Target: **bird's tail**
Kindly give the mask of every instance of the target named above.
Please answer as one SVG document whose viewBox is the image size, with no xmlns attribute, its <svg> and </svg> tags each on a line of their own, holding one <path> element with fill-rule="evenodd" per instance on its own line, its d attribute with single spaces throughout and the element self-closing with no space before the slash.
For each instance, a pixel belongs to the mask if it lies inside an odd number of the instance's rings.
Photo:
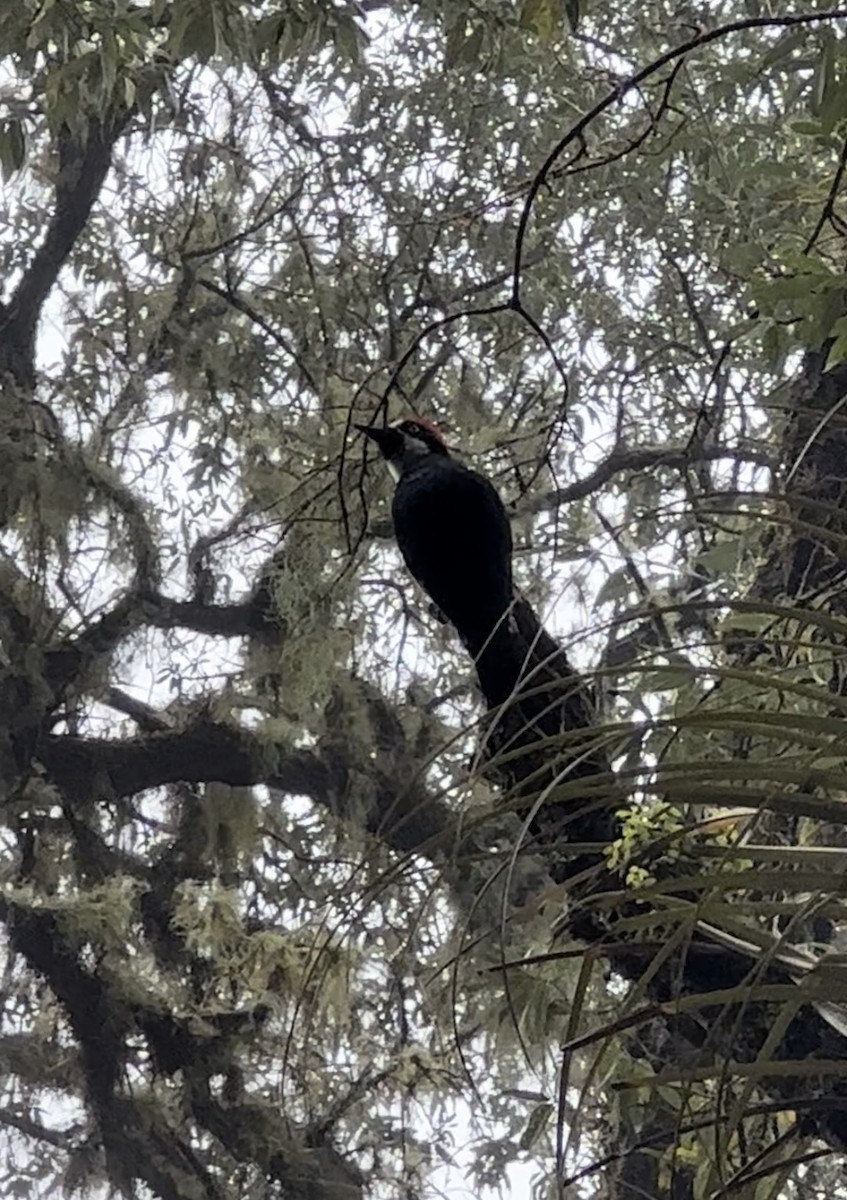
<svg viewBox="0 0 847 1200">
<path fill-rule="evenodd" d="M 526 795 L 528 808 L 517 813 L 529 816 L 529 832 L 539 846 L 546 847 L 553 877 L 561 880 L 598 866 L 602 856 L 595 852 L 560 858 L 558 848 L 573 842 L 609 843 L 619 836 L 617 813 L 623 799 L 611 785 L 606 796 L 595 787 L 587 790 L 584 800 L 571 792 L 566 799 L 557 800 L 554 792 L 559 783 L 571 783 L 576 779 L 610 775 L 610 766 L 602 730 L 598 730 L 593 689 L 571 665 L 565 651 L 545 629 L 529 603 L 519 596 L 512 606 L 509 622 L 502 624 L 476 657 L 478 679 L 489 709 L 480 746 L 485 773 L 507 787 L 513 796 Z"/>
<path fill-rule="evenodd" d="M 564 731 L 592 727 L 596 720 L 591 689 L 571 665 L 563 648 L 544 628 L 537 615 L 525 599 L 517 596 L 506 620 L 502 621 L 475 658 L 478 680 L 489 710 L 496 711 L 494 720 L 501 749 L 529 748 L 535 743 L 560 736 Z"/>
<path fill-rule="evenodd" d="M 479 684 L 489 710 L 501 708 L 520 709 L 527 726 L 526 736 L 530 735 L 530 725 L 534 728 L 536 737 L 552 737 L 569 726 L 575 716 L 574 705 L 588 707 L 577 724 L 592 724 L 587 709 L 593 707 L 590 689 L 571 665 L 563 648 L 546 630 L 530 604 L 521 596 L 516 596 L 508 611 L 481 645 L 472 645 L 470 639 L 465 643 L 474 660 Z"/>
<path fill-rule="evenodd" d="M 527 664 L 527 649 L 511 618 L 507 617 L 501 622 L 474 656 L 476 671 L 480 687 L 488 707 L 492 708 L 503 704 L 516 693 Z"/>
</svg>

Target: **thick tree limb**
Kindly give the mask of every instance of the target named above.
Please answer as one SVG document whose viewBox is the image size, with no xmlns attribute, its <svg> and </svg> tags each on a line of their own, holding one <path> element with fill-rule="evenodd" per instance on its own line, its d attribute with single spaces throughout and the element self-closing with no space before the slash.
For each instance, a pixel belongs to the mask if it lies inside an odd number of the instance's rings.
<svg viewBox="0 0 847 1200">
<path fill-rule="evenodd" d="M 293 751 L 282 759 L 274 747 L 232 726 L 210 720 L 201 720 L 185 729 L 165 731 L 133 739 L 95 739 L 50 735 L 43 740 L 38 752 L 48 771 L 58 779 L 79 781 L 83 789 L 98 779 L 107 783 L 113 797 L 130 796 L 148 789 L 179 782 L 194 783 L 216 781 L 238 786 L 273 782 L 286 791 L 310 795 L 326 791 L 331 786 L 326 770 L 311 751 Z"/>
<path fill-rule="evenodd" d="M 230 1194 L 209 1172 L 187 1142 L 163 1116 L 161 1107 L 124 1094 L 121 1079 L 128 1066 L 131 1033 L 143 1032 L 158 1072 L 170 1077 L 181 1071 L 199 1124 L 220 1141 L 237 1161 L 257 1161 L 285 1186 L 286 1194 L 304 1200 L 355 1200 L 361 1194 L 358 1173 L 328 1144 L 310 1144 L 307 1130 L 297 1132 L 290 1122 L 282 1123 L 275 1109 L 257 1104 L 237 1105 L 224 1109 L 209 1096 L 209 1077 L 226 1072 L 234 1065 L 239 1036 L 251 1022 L 240 1013 L 223 1013 L 219 1022 L 209 1016 L 200 1028 L 167 1012 L 123 999 L 119 982 L 113 987 L 103 972 L 86 969 L 51 911 L 4 900 L 1 907 L 15 948 L 36 972 L 45 979 L 62 1006 L 81 1048 L 89 1101 L 99 1121 L 112 1183 L 131 1189 L 132 1181 L 139 1178 L 165 1200 L 221 1200 Z"/>
<path fill-rule="evenodd" d="M 146 593 L 143 598 L 143 615 L 148 624 L 165 629 L 182 627 L 213 636 L 230 637 L 249 636 L 259 631 L 263 619 L 255 604 L 250 600 L 237 604 L 218 605 L 195 601 L 182 601 L 174 600 L 157 593 Z"/>
<path fill-rule="evenodd" d="M 351 764 L 339 760 L 329 764 L 318 752 L 272 746 L 250 733 L 204 718 L 183 731 L 167 730 L 133 739 L 88 739 L 51 735 L 42 739 L 38 755 L 50 774 L 64 786 L 94 795 L 127 795 L 163 784 L 220 780 L 238 787 L 262 782 L 286 792 L 304 794 L 344 815 L 345 775 Z M 739 1035 L 739 1003 L 726 1001 L 725 989 L 742 985 L 758 967 L 749 959 L 696 937 L 685 953 L 672 958 L 651 984 L 650 996 L 664 1005 L 679 996 L 722 991 L 721 1004 L 712 1007 L 704 997 L 703 1007 L 675 1031 L 686 1031 L 690 1046 L 709 1063 L 715 1054 L 744 1064 L 755 1060 L 774 1022 L 774 1007 L 751 996 L 744 1002 L 743 1034 Z M 453 813 L 421 784 L 408 784 L 408 769 L 394 773 L 375 767 L 371 776 L 373 806 L 366 818 L 367 826 L 400 853 L 436 854 L 438 848 L 453 844 L 457 833 Z M 609 939 L 608 959 L 613 969 L 630 979 L 639 980 L 645 967 L 645 948 L 615 934 L 614 921 L 599 917 L 594 902 L 598 886 L 620 889 L 620 881 L 606 872 L 591 888 L 579 888 L 564 924 L 600 950 Z M 847 1144 L 847 1083 L 827 1076 L 825 1067 L 820 1080 L 799 1079 L 789 1071 L 763 1080 L 762 1090 L 785 1101 L 794 1096 L 804 1100 L 821 1087 L 830 1095 L 844 1093 L 845 1109 L 810 1108 L 806 1116 L 807 1129 L 840 1148 Z M 847 1043 L 807 1002 L 790 1023 L 772 1059 L 847 1061 Z M 778 965 L 761 971 L 758 982 L 793 987 L 790 975 Z M 565 708 L 565 721 L 590 721 L 590 708 Z M 562 810 L 561 841 L 572 839 L 571 814 Z M 538 836 L 555 837 L 556 806 Z M 662 1020 L 661 1010 L 654 1010 L 652 1020 Z M 599 862 L 599 854 L 587 862 Z"/>
<path fill-rule="evenodd" d="M 0 1107 L 0 1124 L 13 1128 L 22 1133 L 26 1136 L 64 1150 L 69 1150 L 73 1147 L 74 1135 L 73 1131 L 53 1130 L 23 1113 L 18 1113 L 11 1106 Z"/>
<path fill-rule="evenodd" d="M 63 127 L 58 136 L 58 172 L 54 192 L 55 200 L 54 209 L 44 237 L 6 307 L 0 314 L 0 375 L 7 374 L 25 391 L 34 385 L 34 347 L 35 333 L 42 306 L 87 222 L 110 165 L 112 149 L 129 120 L 129 113 L 102 119 L 90 118 L 85 138 Z"/>
<path fill-rule="evenodd" d="M 185 729 L 159 732 L 133 739 L 92 739 L 52 734 L 42 738 L 37 757 L 62 789 L 76 795 L 89 794 L 110 799 L 137 794 L 152 788 L 175 783 L 221 782 L 237 787 L 263 783 L 284 793 L 308 796 L 324 806 L 336 811 L 346 786 L 345 772 L 350 765 L 337 760 L 332 769 L 322 756 L 312 751 L 276 746 L 231 725 L 203 719 Z M 432 797 L 423 784 L 399 767 L 394 776 L 378 764 L 371 764 L 372 806 L 366 826 L 403 852 L 415 851 L 434 840 L 440 840 L 454 824 L 446 804 Z"/>
<path fill-rule="evenodd" d="M 327 1142 L 310 1146 L 292 1138 L 290 1125 L 266 1105 L 247 1103 L 224 1106 L 208 1098 L 195 1099 L 192 1107 L 197 1118 L 226 1148 L 236 1161 L 255 1163 L 272 1179 L 282 1184 L 289 1200 L 361 1200 L 363 1193 L 363 1180 L 358 1170 Z"/>
</svg>

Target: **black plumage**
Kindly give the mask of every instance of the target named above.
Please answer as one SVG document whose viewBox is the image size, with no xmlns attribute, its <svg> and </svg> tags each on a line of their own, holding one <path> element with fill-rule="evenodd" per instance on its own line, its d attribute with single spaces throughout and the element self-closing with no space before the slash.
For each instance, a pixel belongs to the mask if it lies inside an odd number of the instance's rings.
<svg viewBox="0 0 847 1200">
<path fill-rule="evenodd" d="M 482 475 L 453 460 L 439 432 L 431 423 L 415 418 L 387 427 L 358 426 L 378 444 L 396 480 L 392 509 L 396 539 L 407 568 L 447 620 L 453 625 L 476 664 L 481 684 L 487 695 L 486 682 L 496 691 L 515 684 L 514 664 L 504 662 L 511 645 L 508 637 L 509 613 L 513 601 L 512 538 L 508 516 L 496 488 Z M 499 689 L 495 676 L 502 676 L 503 685 Z"/>
<path fill-rule="evenodd" d="M 588 791 L 584 809 L 578 798 L 555 799 L 558 784 L 610 773 L 605 744 L 596 729 L 596 714 L 590 689 L 572 667 L 562 647 L 547 633 L 528 601 L 513 592 L 512 539 L 508 516 L 495 487 L 483 476 L 453 460 L 437 428 L 417 417 L 389 427 L 358 426 L 378 445 L 397 483 L 392 508 L 397 543 L 410 573 L 453 626 L 472 657 L 489 713 L 484 723 L 481 747 L 486 773 L 531 803 L 531 810 L 517 809 L 528 821 L 529 833 L 545 848 L 553 877 L 564 880 L 602 862 L 596 851 L 574 856 L 559 852 L 569 842 L 609 842 L 618 836 L 617 810 L 623 799 L 613 788 L 606 799 L 600 791 Z"/>
</svg>

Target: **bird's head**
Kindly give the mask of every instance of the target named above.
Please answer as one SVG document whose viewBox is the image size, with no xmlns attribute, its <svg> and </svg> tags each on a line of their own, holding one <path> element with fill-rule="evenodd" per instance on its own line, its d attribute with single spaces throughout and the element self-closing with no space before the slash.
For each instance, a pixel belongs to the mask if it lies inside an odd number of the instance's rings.
<svg viewBox="0 0 847 1200">
<path fill-rule="evenodd" d="M 373 426 L 358 424 L 354 426 L 375 442 L 386 461 L 393 476 L 396 480 L 411 467 L 420 463 L 422 459 L 431 456 L 449 457 L 449 450 L 439 428 L 425 418 L 411 416 L 399 420 L 388 426 Z"/>
</svg>

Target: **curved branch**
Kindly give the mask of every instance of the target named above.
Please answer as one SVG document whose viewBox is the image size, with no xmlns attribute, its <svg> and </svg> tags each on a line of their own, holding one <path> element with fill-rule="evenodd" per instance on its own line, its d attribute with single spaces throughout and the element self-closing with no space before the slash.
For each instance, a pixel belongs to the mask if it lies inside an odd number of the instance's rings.
<svg viewBox="0 0 847 1200">
<path fill-rule="evenodd" d="M 264 784 L 287 794 L 307 796 L 323 807 L 336 812 L 351 769 L 368 771 L 371 782 L 372 805 L 365 821 L 367 830 L 383 839 L 398 852 L 408 853 L 447 842 L 455 836 L 456 820 L 446 805 L 430 793 L 421 780 L 409 777 L 408 767 L 388 761 L 353 763 L 337 758 L 331 763 L 314 751 L 274 745 L 232 725 L 202 719 L 187 728 L 154 733 L 134 739 L 95 739 L 53 734 L 44 737 L 38 749 L 38 758 L 59 787 L 76 795 L 92 793 L 113 798 L 129 796 L 167 784 L 222 782 L 234 787 Z"/>
<path fill-rule="evenodd" d="M 242 603 L 222 605 L 209 604 L 199 601 L 177 601 L 154 592 L 146 592 L 142 599 L 143 618 L 149 624 L 162 629 L 184 628 L 209 635 L 227 637 L 249 636 L 257 632 L 262 626 L 262 616 L 253 600 L 248 600 Z"/>
<path fill-rule="evenodd" d="M 57 135 L 59 170 L 55 185 L 55 206 L 43 240 L 33 256 L 8 305 L 0 314 L 0 372 L 8 373 L 21 388 L 30 389 L 34 383 L 34 346 L 35 332 L 42 306 L 87 222 L 110 165 L 112 150 L 129 119 L 129 112 L 121 115 L 89 120 L 85 139 L 64 126 Z"/>
<path fill-rule="evenodd" d="M 516 236 L 514 260 L 512 306 L 517 307 L 521 305 L 520 288 L 526 235 L 535 202 L 555 163 L 572 143 L 580 141 L 593 121 L 664 67 L 674 63 L 693 51 L 734 33 L 756 28 L 788 28 L 843 20 L 847 15 L 847 9 L 835 9 L 824 12 L 803 13 L 787 16 L 769 16 L 745 18 L 704 31 L 672 48 L 616 86 L 574 124 L 549 153 L 547 158 L 533 180 L 522 211 Z"/>
<path fill-rule="evenodd" d="M 774 466 L 773 456 L 762 450 L 750 448 L 731 449 L 723 446 L 704 447 L 693 451 L 687 445 L 633 448 L 618 446 L 586 477 L 562 488 L 523 498 L 514 508 L 519 515 L 536 514 L 588 497 L 619 474 L 629 472 L 633 473 L 661 468 L 684 471 L 700 463 L 727 460 L 741 460 L 746 463 L 766 467 Z"/>
</svg>

